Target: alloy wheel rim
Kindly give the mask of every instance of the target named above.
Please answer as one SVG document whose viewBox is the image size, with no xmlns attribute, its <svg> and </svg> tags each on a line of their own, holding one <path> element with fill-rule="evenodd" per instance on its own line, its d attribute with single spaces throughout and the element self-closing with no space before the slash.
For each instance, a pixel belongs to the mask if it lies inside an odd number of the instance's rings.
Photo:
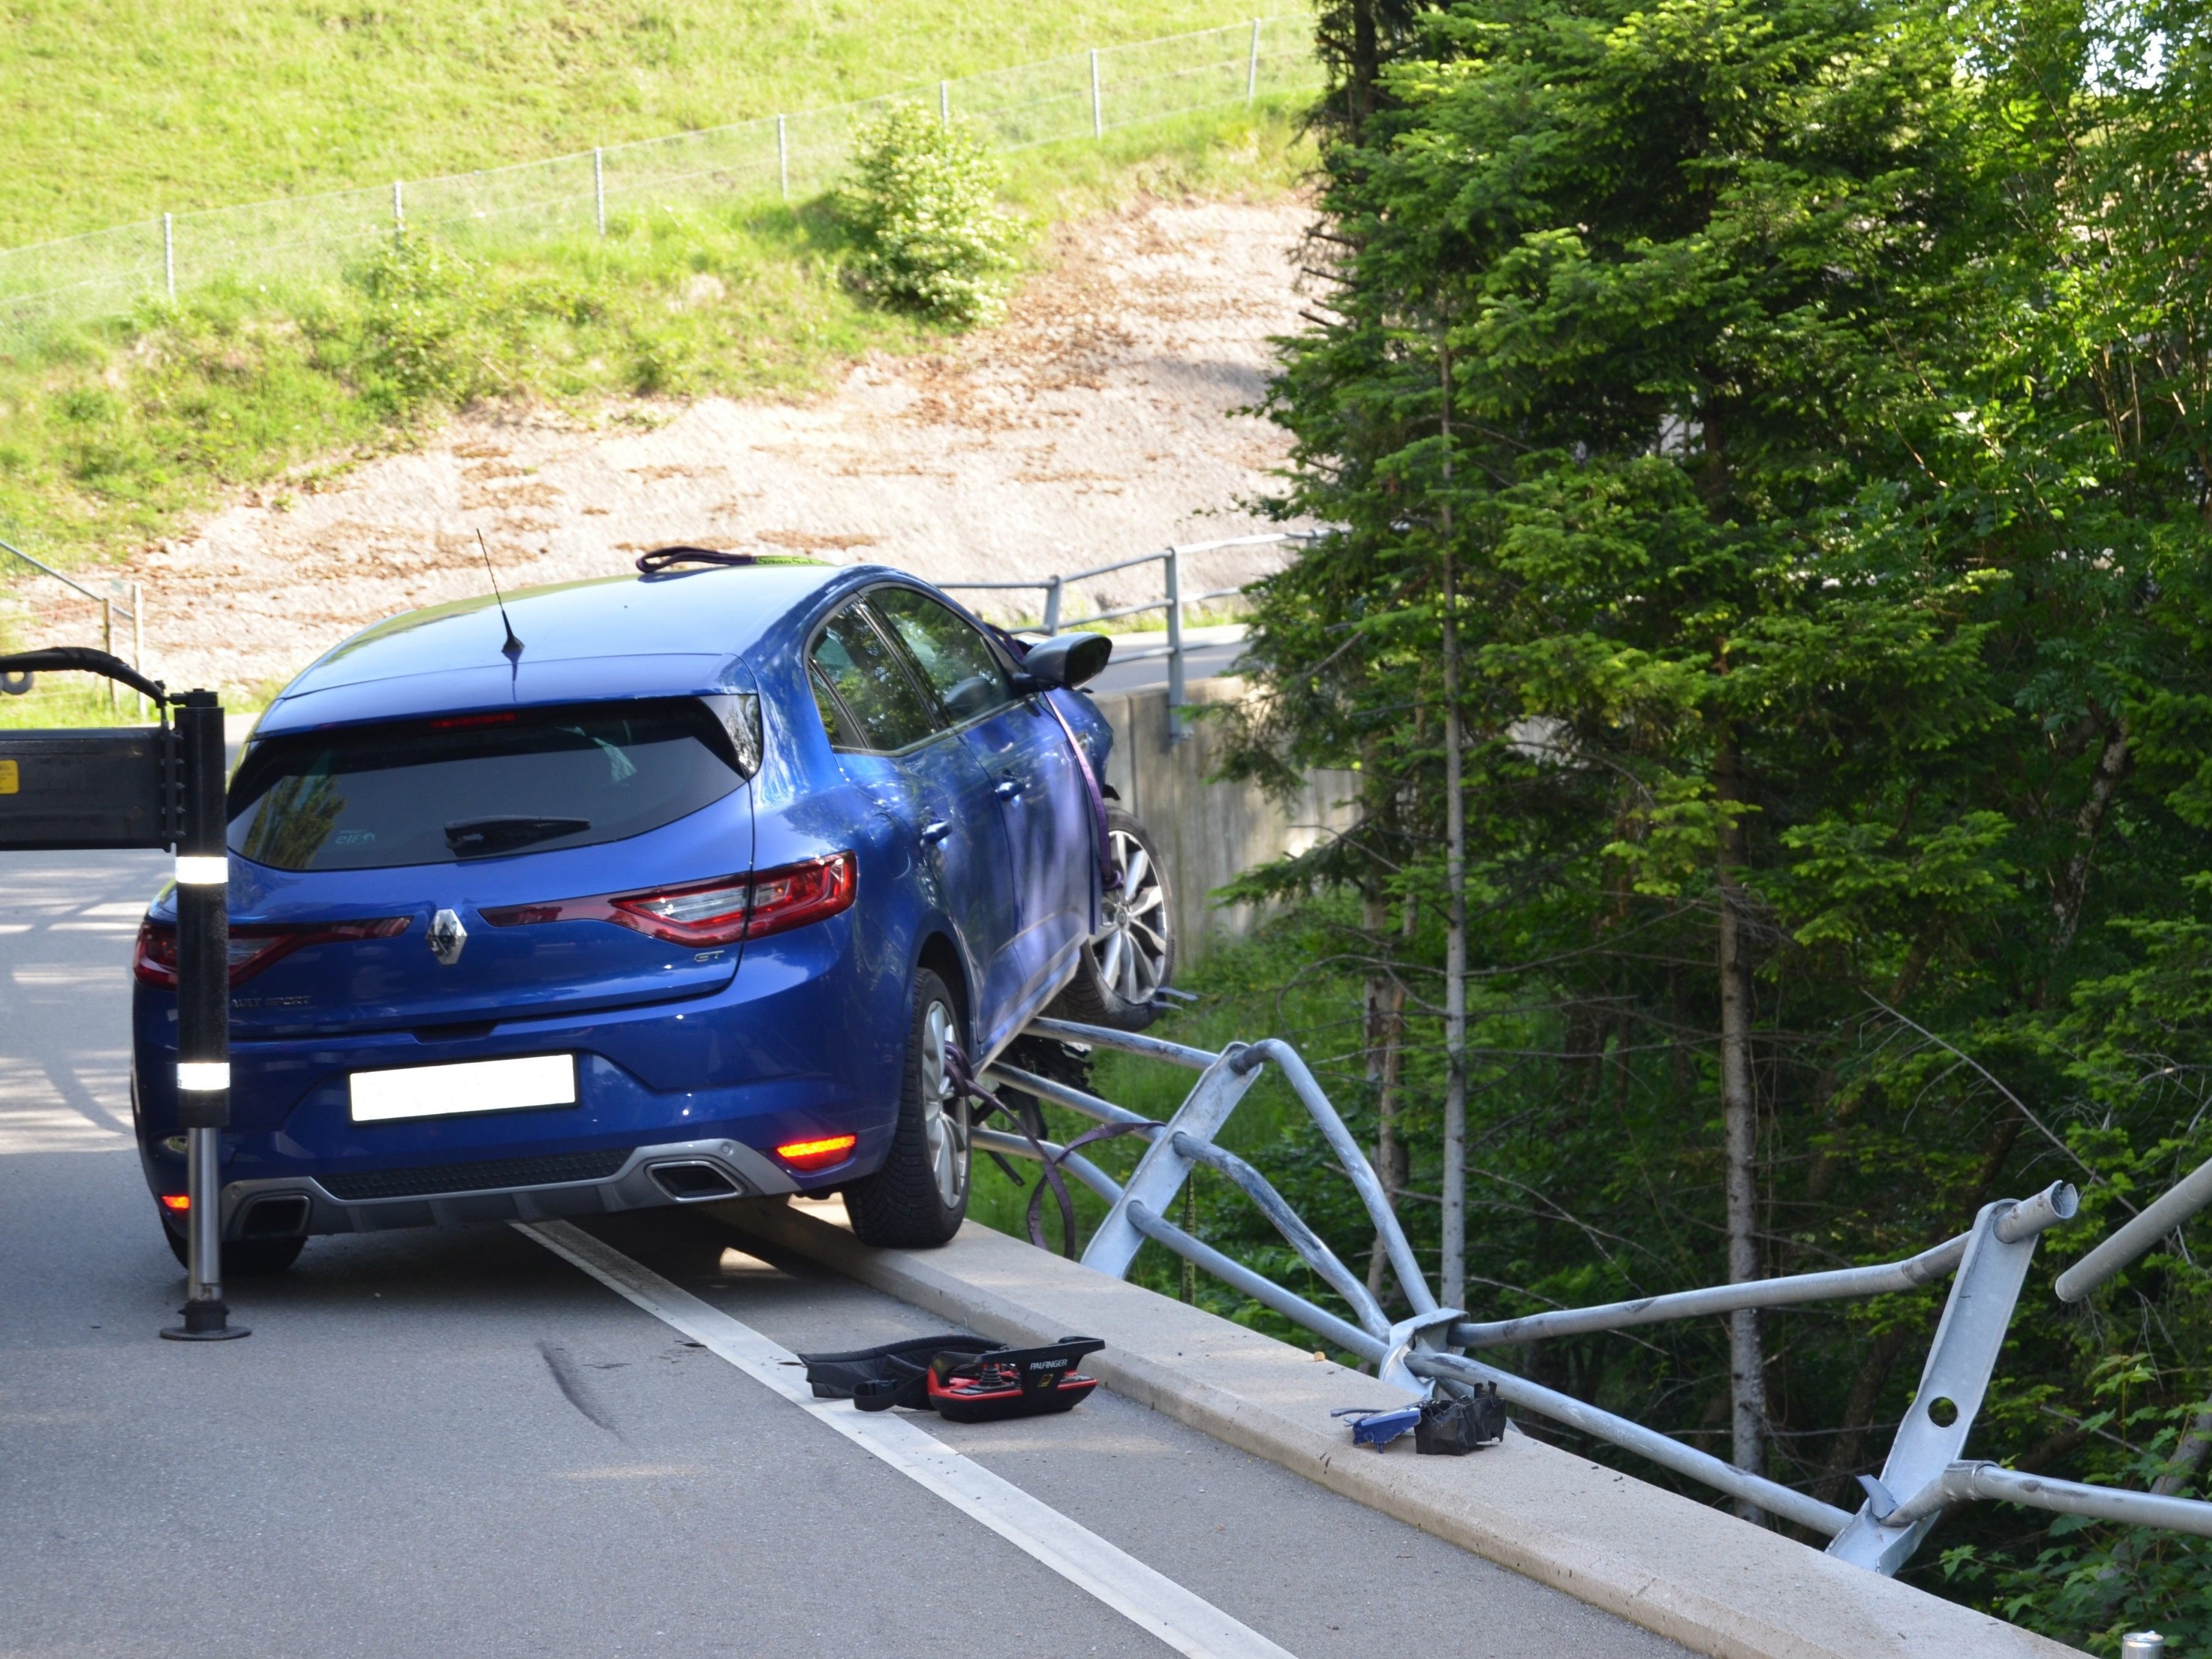
<svg viewBox="0 0 2212 1659">
<path fill-rule="evenodd" d="M 966 1101 L 956 1097 L 947 1053 L 955 1038 L 952 1015 L 944 1003 L 933 1001 L 923 1018 L 921 1069 L 925 1149 L 939 1196 L 947 1209 L 958 1206 L 969 1181 L 969 1141 Z"/>
<path fill-rule="evenodd" d="M 1170 945 L 1170 925 L 1159 872 L 1140 840 L 1124 830 L 1113 830 L 1109 834 L 1109 857 L 1121 877 L 1121 887 L 1106 899 L 1103 929 L 1092 939 L 1092 953 L 1100 979 L 1127 1005 L 1146 1004 L 1165 980 Z"/>
</svg>

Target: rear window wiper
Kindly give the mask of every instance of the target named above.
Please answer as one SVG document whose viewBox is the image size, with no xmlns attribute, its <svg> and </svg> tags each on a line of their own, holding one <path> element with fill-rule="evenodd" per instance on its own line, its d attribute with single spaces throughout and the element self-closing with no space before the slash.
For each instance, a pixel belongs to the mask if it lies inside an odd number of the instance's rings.
<svg viewBox="0 0 2212 1659">
<path fill-rule="evenodd" d="M 590 821 L 582 818 L 519 815 L 492 815 L 452 821 L 444 825 L 444 835 L 448 848 L 459 857 L 480 856 L 513 849 L 535 842 L 590 830 Z"/>
</svg>

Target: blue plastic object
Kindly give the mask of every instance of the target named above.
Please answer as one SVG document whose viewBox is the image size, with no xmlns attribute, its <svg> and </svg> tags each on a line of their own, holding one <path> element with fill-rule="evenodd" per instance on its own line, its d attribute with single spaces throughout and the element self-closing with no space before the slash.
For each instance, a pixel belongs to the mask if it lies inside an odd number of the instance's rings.
<svg viewBox="0 0 2212 1659">
<path fill-rule="evenodd" d="M 1332 1416 L 1350 1419 L 1354 1446 L 1371 1445 L 1380 1449 L 1418 1426 L 1421 1414 L 1419 1404 L 1394 1408 L 1346 1407 L 1333 1411 Z"/>
</svg>

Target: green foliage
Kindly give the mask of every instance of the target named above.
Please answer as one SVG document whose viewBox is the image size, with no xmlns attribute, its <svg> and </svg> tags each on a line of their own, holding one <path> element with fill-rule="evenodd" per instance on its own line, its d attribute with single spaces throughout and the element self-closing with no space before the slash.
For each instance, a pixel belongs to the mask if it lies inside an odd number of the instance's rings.
<svg viewBox="0 0 2212 1659">
<path fill-rule="evenodd" d="M 966 120 L 944 121 L 916 104 L 894 105 L 855 132 L 849 178 L 837 192 L 838 208 L 854 243 L 849 270 L 856 285 L 878 302 L 949 327 L 965 328 L 995 320 L 1004 313 L 1004 283 L 1014 266 L 1018 228 L 996 200 L 1001 169 L 979 128 Z"/>
<path fill-rule="evenodd" d="M 22 526 L 42 556 L 78 556 L 130 544 L 228 486 L 260 484 L 283 476 L 312 488 L 317 470 L 414 438 L 427 424 L 470 401 L 495 398 L 596 404 L 608 397 L 802 390 L 816 384 L 827 364 L 869 349 L 907 349 L 920 337 L 908 324 L 858 305 L 838 280 L 841 235 L 823 215 L 740 204 L 697 213 L 659 211 L 611 218 L 609 236 L 461 250 L 419 237 L 370 252 L 339 282 L 283 289 L 210 289 L 112 325 L 46 339 L 33 354 L 0 361 L 0 522 Z"/>
<path fill-rule="evenodd" d="M 1237 771 L 1280 783 L 1316 765 L 1357 770 L 1358 828 L 1243 884 L 1247 895 L 1307 895 L 1347 1036 L 1345 1097 L 1395 1107 L 1416 1242 L 1435 1260 L 1443 1083 L 1444 617 L 1456 626 L 1468 811 L 1470 1295 L 1491 1317 L 1723 1279 L 1718 915 L 1734 883 L 1752 939 L 1760 1263 L 1775 1274 L 1903 1255 L 1958 1231 L 1990 1200 L 2076 1181 L 2084 1215 L 2045 1247 L 2061 1262 L 2212 1152 L 2212 303 L 2200 275 L 2212 262 L 2212 32 L 2199 8 L 1997 0 L 1957 9 L 1905 0 L 1461 0 L 1409 19 L 1376 3 L 1373 85 L 1333 94 L 1323 162 L 1330 316 L 1291 343 L 1270 404 L 1297 447 L 1282 509 L 1340 527 L 1257 590 L 1249 668 L 1272 693 L 1237 730 Z M 2186 1433 L 2211 1390 L 2212 1279 L 2179 1251 L 2148 1258 L 2081 1312 L 2062 1313 L 2034 1277 L 1970 1450 L 2068 1477 L 2200 1490 L 2209 1437 Z M 1953 1516 L 1917 1580 L 2107 1652 L 2124 1625 L 2198 1630 L 2211 1585 L 2197 1546 L 1984 1506 Z M 1903 1414 L 1941 1297 L 1923 1293 L 1768 1319 L 1769 1474 L 1848 1505 Z M 1717 1449 L 1730 1391 L 1718 1327 L 1538 1344 L 1517 1357 L 1528 1373 Z M 1357 1217 L 1336 1217 L 1334 1243 L 1364 1249 Z M 1405 998 L 1405 1037 L 1372 1011 Z"/>
</svg>

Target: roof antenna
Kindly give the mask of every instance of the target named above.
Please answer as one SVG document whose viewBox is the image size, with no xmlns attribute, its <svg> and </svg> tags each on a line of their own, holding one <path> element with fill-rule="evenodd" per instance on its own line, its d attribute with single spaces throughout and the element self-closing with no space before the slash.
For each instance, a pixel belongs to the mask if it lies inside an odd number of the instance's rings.
<svg viewBox="0 0 2212 1659">
<path fill-rule="evenodd" d="M 476 533 L 507 635 L 501 653 L 514 664 L 519 665 L 519 659 L 524 649 L 523 642 L 515 635 L 504 607 L 503 600 L 481 528 Z"/>
</svg>

